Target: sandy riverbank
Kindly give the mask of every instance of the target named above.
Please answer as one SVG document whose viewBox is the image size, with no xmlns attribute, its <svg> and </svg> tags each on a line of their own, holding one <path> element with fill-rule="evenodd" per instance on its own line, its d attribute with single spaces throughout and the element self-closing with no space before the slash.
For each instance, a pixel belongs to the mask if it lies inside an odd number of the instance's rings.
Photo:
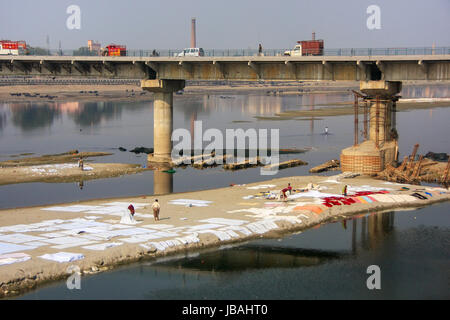
<svg viewBox="0 0 450 320">
<path fill-rule="evenodd" d="M 80 152 L 73 150 L 66 153 L 27 157 L 22 157 L 0 162 L 0 185 L 33 182 L 51 182 L 55 183 L 74 182 L 79 182 L 81 189 L 83 181 L 95 179 L 115 177 L 128 174 L 134 174 L 150 169 L 144 168 L 138 164 L 106 163 L 92 163 L 88 159 L 92 157 L 105 156 L 111 155 L 111 153 L 101 152 Z M 78 161 L 81 156 L 84 160 L 84 167 L 82 171 L 78 166 Z"/>
<path fill-rule="evenodd" d="M 240 242 L 263 237 L 279 237 L 288 232 L 303 230 L 339 217 L 356 214 L 369 214 L 375 211 L 390 209 L 423 206 L 436 202 L 450 200 L 450 192 L 446 189 L 394 184 L 365 177 L 345 178 L 340 175 L 331 177 L 317 176 L 291 177 L 218 189 L 158 196 L 161 207 L 161 220 L 154 223 L 150 207 L 155 196 L 131 197 L 116 199 L 86 201 L 61 205 L 0 210 L 0 264 L 3 255 L 15 252 L 22 253 L 26 261 L 0 265 L 0 296 L 12 295 L 35 287 L 46 282 L 68 277 L 67 268 L 72 265 L 78 266 L 83 274 L 100 272 L 121 264 L 202 248 Z M 358 191 L 388 191 L 389 193 L 372 195 L 373 203 L 356 196 L 353 204 L 335 204 L 330 207 L 322 204 L 324 200 L 317 197 L 334 195 L 339 196 L 345 183 L 349 186 L 349 196 Z M 270 200 L 256 197 L 259 192 L 272 190 L 278 193 L 289 181 L 294 188 L 306 187 L 310 183 L 317 184 L 316 189 L 308 192 L 293 193 L 288 201 Z M 53 254 L 58 252 L 82 254 L 83 258 L 75 261 L 59 263 L 41 258 L 43 254 Z M 120 217 L 131 202 L 136 208 L 136 225 L 119 224 Z M 421 200 L 409 195 L 416 191 L 426 196 L 427 200 Z M 194 199 L 190 206 L 184 205 L 180 199 Z M 103 250 L 100 246 L 114 246 Z"/>
<path fill-rule="evenodd" d="M 0 185 L 35 182 L 63 183 L 68 182 L 81 182 L 95 179 L 108 178 L 124 175 L 135 174 L 149 169 L 143 168 L 137 164 L 107 163 L 85 163 L 83 171 L 79 168 L 77 162 L 73 163 L 50 164 L 42 165 L 28 166 L 4 168 L 0 168 Z"/>
</svg>

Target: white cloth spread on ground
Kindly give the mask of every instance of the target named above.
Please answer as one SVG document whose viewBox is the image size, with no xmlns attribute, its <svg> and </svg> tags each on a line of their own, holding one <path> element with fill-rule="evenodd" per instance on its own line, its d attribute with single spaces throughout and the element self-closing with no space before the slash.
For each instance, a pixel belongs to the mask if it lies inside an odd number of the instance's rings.
<svg viewBox="0 0 450 320">
<path fill-rule="evenodd" d="M 322 192 L 315 190 L 309 190 L 311 191 L 296 193 L 292 194 L 288 196 L 288 199 L 295 199 L 303 197 L 320 198 L 331 197 L 342 196 L 337 194 L 323 193 Z"/>
<path fill-rule="evenodd" d="M 83 246 L 84 249 L 100 251 L 102 251 L 109 248 L 119 246 L 123 244 L 124 243 L 118 242 L 110 242 L 106 243 L 98 244 L 87 246 Z"/>
<path fill-rule="evenodd" d="M 199 220 L 199 222 L 204 222 L 216 224 L 235 225 L 241 225 L 245 223 L 248 223 L 248 221 L 235 219 L 217 218 L 208 218 L 210 219 Z"/>
<path fill-rule="evenodd" d="M 125 209 L 122 214 L 122 217 L 120 221 L 121 224 L 126 224 L 130 225 L 138 223 L 137 222 L 131 214 L 128 209 Z"/>
<path fill-rule="evenodd" d="M 0 241 L 5 242 L 16 243 L 18 244 L 31 241 L 41 240 L 45 240 L 45 238 L 41 237 L 34 236 L 18 233 L 14 234 L 11 234 L 0 236 Z"/>
<path fill-rule="evenodd" d="M 20 251 L 30 250 L 35 249 L 35 248 L 31 246 L 27 246 L 19 244 L 7 243 L 0 242 L 0 254 L 15 252 Z"/>
<path fill-rule="evenodd" d="M 31 258 L 28 254 L 22 253 L 13 253 L 9 254 L 6 254 L 0 255 L 0 266 L 2 265 L 6 265 L 19 262 L 23 262 L 31 259 Z"/>
<path fill-rule="evenodd" d="M 169 204 L 178 205 L 180 205 L 192 207 L 192 206 L 201 207 L 205 207 L 212 203 L 212 201 L 203 200 L 185 199 L 174 199 L 176 200 L 171 200 L 170 199 Z"/>
<path fill-rule="evenodd" d="M 59 263 L 70 262 L 82 259 L 84 258 L 84 254 L 65 252 L 57 252 L 59 253 L 51 254 L 45 254 L 39 257 L 43 259 L 59 262 Z"/>
</svg>

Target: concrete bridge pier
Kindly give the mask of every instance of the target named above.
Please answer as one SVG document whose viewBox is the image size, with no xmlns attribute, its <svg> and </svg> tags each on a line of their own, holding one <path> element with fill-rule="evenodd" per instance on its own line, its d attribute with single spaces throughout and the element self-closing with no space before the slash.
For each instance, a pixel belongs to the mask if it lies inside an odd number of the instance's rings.
<svg viewBox="0 0 450 320">
<path fill-rule="evenodd" d="M 395 118 L 395 104 L 399 97 L 397 95 L 401 90 L 401 81 L 382 81 L 361 81 L 359 90 L 365 94 L 365 100 L 369 102 L 370 106 L 369 114 L 370 120 L 369 139 L 362 143 L 342 150 L 341 155 L 341 168 L 343 172 L 353 172 L 370 175 L 384 170 L 387 164 L 392 164 L 397 160 L 398 146 L 397 138 L 394 130 Z"/>
<path fill-rule="evenodd" d="M 171 161 L 172 143 L 171 138 L 173 127 L 173 93 L 184 88 L 185 84 L 185 80 L 155 80 L 141 80 L 141 86 L 143 89 L 154 93 L 154 153 L 148 156 L 148 162 L 165 163 L 170 163 Z"/>
</svg>

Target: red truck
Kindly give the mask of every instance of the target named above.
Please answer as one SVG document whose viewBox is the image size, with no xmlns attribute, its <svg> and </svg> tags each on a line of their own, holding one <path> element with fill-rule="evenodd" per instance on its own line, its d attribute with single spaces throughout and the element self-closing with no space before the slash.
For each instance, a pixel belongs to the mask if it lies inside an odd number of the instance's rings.
<svg viewBox="0 0 450 320">
<path fill-rule="evenodd" d="M 307 40 L 305 41 L 298 41 L 297 43 L 301 44 L 302 48 L 302 55 L 305 56 L 313 55 L 314 56 L 319 56 L 323 55 L 324 44 L 324 40 Z"/>
<path fill-rule="evenodd" d="M 126 56 L 126 46 L 122 45 L 110 44 L 102 51 L 102 55 L 105 56 Z"/>
</svg>

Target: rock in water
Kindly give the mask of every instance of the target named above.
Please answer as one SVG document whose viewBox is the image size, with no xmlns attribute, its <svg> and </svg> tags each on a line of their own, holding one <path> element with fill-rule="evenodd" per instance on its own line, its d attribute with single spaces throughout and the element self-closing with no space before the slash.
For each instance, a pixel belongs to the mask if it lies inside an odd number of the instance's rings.
<svg viewBox="0 0 450 320">
<path fill-rule="evenodd" d="M 153 153 L 154 148 L 138 147 L 135 148 L 129 151 L 137 154 L 141 153 L 145 153 L 148 154 Z"/>
</svg>

